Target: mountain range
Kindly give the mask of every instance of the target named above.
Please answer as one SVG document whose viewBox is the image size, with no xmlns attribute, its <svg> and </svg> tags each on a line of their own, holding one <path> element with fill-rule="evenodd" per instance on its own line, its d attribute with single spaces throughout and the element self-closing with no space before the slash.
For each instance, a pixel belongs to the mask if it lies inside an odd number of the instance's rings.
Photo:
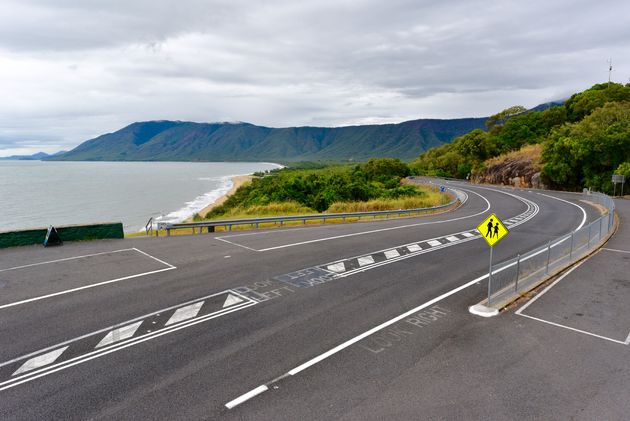
<svg viewBox="0 0 630 421">
<path fill-rule="evenodd" d="M 30 155 L 15 155 L 4 157 L 0 157 L 0 160 L 45 160 L 66 153 L 66 151 L 61 151 L 54 154 L 48 154 L 44 152 L 38 152 L 34 154 Z"/>
<path fill-rule="evenodd" d="M 359 161 L 374 157 L 393 157 L 408 160 L 431 148 L 450 142 L 455 138 L 476 128 L 484 128 L 486 118 L 463 118 L 450 120 L 428 119 L 413 120 L 395 124 L 365 125 L 338 127 L 301 127 L 271 128 L 245 123 L 201 123 L 178 121 L 158 121 L 136 122 L 113 133 L 105 134 L 84 142 L 69 152 L 46 159 L 61 160 L 116 161 L 268 161 L 283 162 L 316 160 L 339 161 L 353 160 Z"/>
</svg>

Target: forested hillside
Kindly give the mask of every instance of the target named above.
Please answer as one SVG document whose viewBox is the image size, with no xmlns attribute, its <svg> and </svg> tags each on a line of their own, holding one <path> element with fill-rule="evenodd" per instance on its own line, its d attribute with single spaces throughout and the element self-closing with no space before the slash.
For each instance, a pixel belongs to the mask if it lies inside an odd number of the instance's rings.
<svg viewBox="0 0 630 421">
<path fill-rule="evenodd" d="M 553 188 L 576 190 L 587 187 L 602 191 L 612 192 L 611 174 L 620 172 L 630 176 L 630 84 L 596 84 L 589 89 L 573 95 L 563 104 L 541 111 L 528 111 L 519 106 L 509 108 L 489 118 L 485 130 L 476 129 L 457 138 L 450 144 L 431 149 L 418 157 L 411 165 L 415 173 L 423 175 L 437 175 L 464 178 L 485 172 L 490 159 L 505 155 L 529 145 L 538 144 L 542 146 L 540 161 L 533 164 L 540 165 L 542 181 Z"/>
</svg>

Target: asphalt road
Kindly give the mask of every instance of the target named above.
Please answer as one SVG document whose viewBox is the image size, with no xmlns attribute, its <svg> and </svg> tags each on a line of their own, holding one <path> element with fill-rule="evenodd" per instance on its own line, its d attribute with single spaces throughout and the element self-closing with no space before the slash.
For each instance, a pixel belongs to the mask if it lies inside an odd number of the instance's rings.
<svg viewBox="0 0 630 421">
<path fill-rule="evenodd" d="M 528 354 L 531 344 L 509 315 L 487 320 L 468 314 L 467 307 L 483 299 L 487 287 L 481 278 L 487 271 L 489 250 L 473 229 L 492 211 L 509 224 L 510 233 L 494 250 L 495 263 L 543 244 L 599 216 L 597 209 L 579 201 L 580 195 L 479 187 L 454 183 L 450 186 L 466 191 L 469 200 L 456 211 L 439 215 L 360 223 L 163 238 L 143 238 L 66 244 L 57 248 L 25 247 L 0 251 L 0 419 L 270 419 L 454 419 L 563 418 L 575 415 L 578 396 L 553 400 L 554 417 L 538 405 L 546 392 L 557 393 L 565 377 L 544 376 L 550 367 L 533 367 Z M 517 376 L 540 371 L 540 379 L 525 376 L 526 384 Z M 521 397 L 519 390 L 537 390 Z"/>
</svg>

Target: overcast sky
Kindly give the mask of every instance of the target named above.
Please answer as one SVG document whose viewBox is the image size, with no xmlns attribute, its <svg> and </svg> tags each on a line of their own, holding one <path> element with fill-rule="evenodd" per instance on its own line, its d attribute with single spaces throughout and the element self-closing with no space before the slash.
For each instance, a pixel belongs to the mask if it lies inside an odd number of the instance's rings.
<svg viewBox="0 0 630 421">
<path fill-rule="evenodd" d="M 529 106 L 564 97 L 608 79 L 608 58 L 613 57 L 613 81 L 628 83 L 630 76 L 630 2 L 599 0 L 491 1 L 461 0 L 291 0 L 287 1 L 119 0 L 0 0 L 0 156 L 71 148 L 88 139 L 117 130 L 133 122 L 146 120 L 243 121 L 274 127 L 305 125 L 338 126 L 352 124 L 397 122 L 420 118 L 450 118 L 491 115 L 511 105 Z"/>
</svg>

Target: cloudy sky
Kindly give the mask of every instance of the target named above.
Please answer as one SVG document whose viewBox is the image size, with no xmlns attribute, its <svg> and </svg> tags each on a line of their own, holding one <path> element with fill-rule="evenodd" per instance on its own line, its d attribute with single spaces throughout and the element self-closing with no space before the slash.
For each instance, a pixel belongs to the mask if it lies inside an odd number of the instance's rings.
<svg viewBox="0 0 630 421">
<path fill-rule="evenodd" d="M 196 0 L 0 0 L 0 156 L 71 148 L 88 139 L 142 120 L 243 121 L 274 127 L 302 125 L 338 126 L 352 124 L 397 122 L 420 118 L 450 118 L 491 115 L 511 105 L 531 106 L 563 97 L 608 79 L 608 58 L 613 57 L 613 81 L 628 83 L 630 76 L 630 3 L 622 1 L 546 0 L 511 1 L 441 0 L 290 0 L 286 1 Z"/>
</svg>

